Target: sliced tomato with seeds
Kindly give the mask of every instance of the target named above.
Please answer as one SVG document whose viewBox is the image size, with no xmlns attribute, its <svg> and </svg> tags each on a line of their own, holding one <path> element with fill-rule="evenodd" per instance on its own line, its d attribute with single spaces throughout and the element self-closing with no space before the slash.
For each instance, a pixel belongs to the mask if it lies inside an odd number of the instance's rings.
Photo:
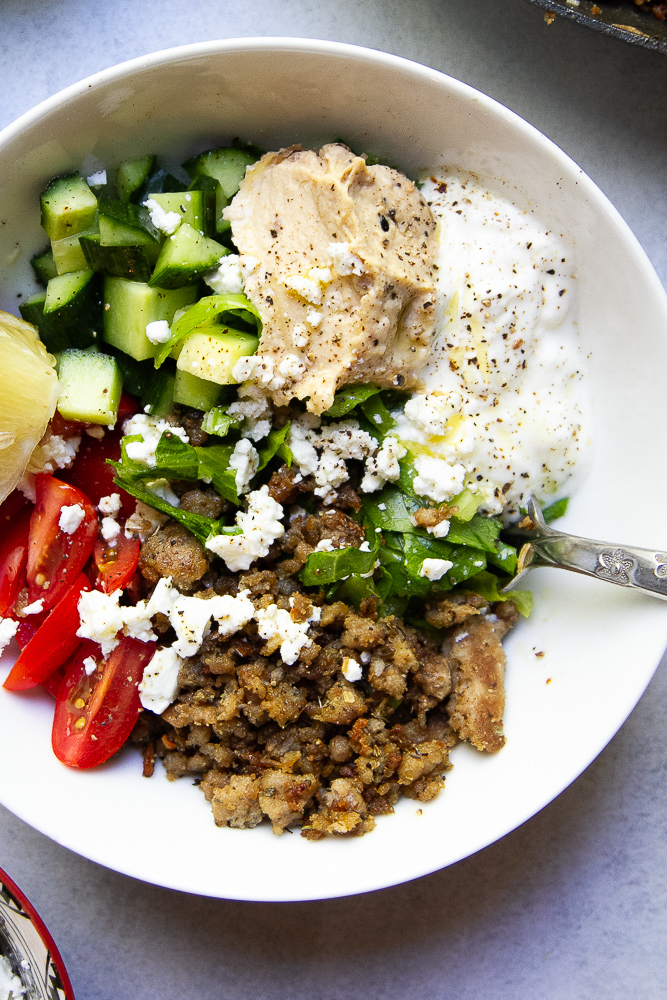
<svg viewBox="0 0 667 1000">
<path fill-rule="evenodd" d="M 57 698 L 52 735 L 53 750 L 59 760 L 71 767 L 87 769 L 107 761 L 127 741 L 141 710 L 138 688 L 145 668 L 152 658 L 157 647 L 156 642 L 144 643 L 139 640 L 125 637 L 106 659 L 102 657 L 99 645 L 87 640 L 82 644 L 66 666 L 64 679 Z M 88 674 L 85 666 L 91 667 L 91 659 L 98 666 Z"/>
<path fill-rule="evenodd" d="M 125 588 L 133 578 L 138 565 L 141 545 L 138 539 L 127 538 L 122 530 L 111 545 L 102 539 L 98 539 L 94 551 L 94 558 L 98 572 L 96 587 L 109 595 L 116 590 Z"/>
<path fill-rule="evenodd" d="M 11 520 L 5 518 L 4 514 L 5 504 L 0 509 L 0 616 L 4 616 L 13 609 L 16 600 L 25 582 L 29 533 L 32 506 L 25 504 L 19 507 Z"/>
<path fill-rule="evenodd" d="M 70 658 L 82 641 L 76 634 L 80 624 L 78 609 L 78 602 L 82 592 L 91 590 L 90 583 L 85 575 L 81 574 L 74 585 L 48 615 L 22 650 L 3 685 L 6 689 L 15 691 L 26 690 L 44 683 L 47 678 Z"/>
<path fill-rule="evenodd" d="M 40 474 L 35 477 L 36 504 L 30 520 L 29 543 L 27 563 L 27 580 L 30 603 L 43 598 L 43 610 L 50 610 L 61 600 L 82 571 L 93 550 L 97 536 L 97 515 L 87 496 L 69 484 L 61 481 L 50 475 Z M 62 508 L 78 504 L 84 511 L 83 519 L 77 528 L 70 534 L 62 530 L 59 524 Z"/>
</svg>

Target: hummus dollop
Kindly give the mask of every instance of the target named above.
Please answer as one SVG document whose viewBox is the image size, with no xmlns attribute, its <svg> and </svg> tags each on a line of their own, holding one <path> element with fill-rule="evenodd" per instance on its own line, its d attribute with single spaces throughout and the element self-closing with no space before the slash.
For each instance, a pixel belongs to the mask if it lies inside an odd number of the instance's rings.
<svg viewBox="0 0 667 1000">
<path fill-rule="evenodd" d="M 246 294 L 262 314 L 263 327 L 257 355 L 240 362 L 239 376 L 262 385 L 278 406 L 293 398 L 307 400 L 307 409 L 319 415 L 331 405 L 336 390 L 345 383 L 372 382 L 381 386 L 408 389 L 418 386 L 435 326 L 435 222 L 431 211 L 413 182 L 390 166 L 371 165 L 341 144 L 328 144 L 318 152 L 293 147 L 266 154 L 250 168 L 226 213 L 244 272 Z"/>
</svg>

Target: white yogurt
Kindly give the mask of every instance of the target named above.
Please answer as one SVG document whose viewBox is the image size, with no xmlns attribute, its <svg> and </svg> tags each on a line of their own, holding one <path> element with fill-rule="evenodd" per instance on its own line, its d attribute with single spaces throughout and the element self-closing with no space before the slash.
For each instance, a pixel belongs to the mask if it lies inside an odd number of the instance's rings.
<svg viewBox="0 0 667 1000">
<path fill-rule="evenodd" d="M 576 292 L 571 257 L 559 235 L 548 231 L 533 215 L 490 191 L 472 174 L 453 172 L 439 180 L 427 179 L 421 190 L 438 220 L 438 323 L 432 353 L 423 374 L 426 392 L 415 394 L 400 419 L 396 435 L 409 446 L 422 482 L 448 479 L 455 491 L 461 480 L 484 496 L 482 512 L 512 517 L 527 491 L 544 503 L 567 494 L 575 468 L 579 471 L 590 440 L 581 350 L 575 320 Z"/>
</svg>

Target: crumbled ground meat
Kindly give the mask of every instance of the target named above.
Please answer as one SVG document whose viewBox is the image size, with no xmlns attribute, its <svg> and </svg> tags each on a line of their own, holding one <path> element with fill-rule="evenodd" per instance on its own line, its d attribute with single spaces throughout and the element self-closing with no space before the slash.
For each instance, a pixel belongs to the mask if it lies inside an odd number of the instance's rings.
<svg viewBox="0 0 667 1000">
<path fill-rule="evenodd" d="M 505 659 L 500 640 L 518 617 L 511 602 L 492 605 L 474 593 L 456 593 L 428 601 L 423 612 L 431 630 L 417 629 L 396 616 L 378 617 L 375 601 L 365 601 L 358 610 L 341 601 L 326 604 L 321 593 L 303 587 L 295 576 L 320 540 L 329 538 L 335 547 L 362 543 L 364 532 L 342 507 L 354 512 L 356 492 L 350 486 L 340 504 L 321 505 L 313 514 L 298 506 L 299 494 L 312 494 L 308 481 L 296 482 L 286 466 L 271 478 L 271 494 L 288 508 L 288 531 L 248 573 L 229 574 L 220 563 L 210 566 L 202 546 L 171 521 L 142 545 L 141 572 L 152 585 L 161 575 L 170 576 L 181 589 L 198 591 L 198 596 L 248 591 L 257 609 L 276 604 L 300 624 L 311 618 L 314 604 L 321 609 L 319 621 L 309 623 L 310 642 L 291 666 L 281 660 L 278 642 L 262 640 L 253 620 L 230 638 L 219 635 L 214 624 L 197 655 L 185 661 L 179 675 L 179 695 L 162 716 L 143 712 L 132 738 L 144 752 L 144 774 L 151 775 L 156 757 L 160 758 L 169 778 L 194 777 L 210 803 L 216 825 L 244 829 L 269 821 L 275 834 L 299 825 L 303 836 L 314 841 L 327 836 L 361 836 L 374 828 L 375 817 L 390 813 L 401 795 L 424 802 L 435 798 L 444 785 L 451 749 L 461 738 L 490 753 L 501 749 Z M 201 512 L 216 497 L 192 488 L 182 496 L 189 509 Z M 343 672 L 351 660 L 363 665 L 363 679 L 350 683 Z"/>
<path fill-rule="evenodd" d="M 161 577 L 171 577 L 173 583 L 179 590 L 188 591 L 203 577 L 209 567 L 209 561 L 203 545 L 180 524 L 170 521 L 149 538 L 142 546 L 139 567 L 143 576 L 149 583 L 156 584 Z"/>
</svg>

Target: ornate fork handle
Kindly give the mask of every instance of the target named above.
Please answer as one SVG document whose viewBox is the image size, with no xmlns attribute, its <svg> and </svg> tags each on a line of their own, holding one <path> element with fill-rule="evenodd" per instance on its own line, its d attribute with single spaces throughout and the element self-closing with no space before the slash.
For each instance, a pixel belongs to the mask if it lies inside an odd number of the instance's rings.
<svg viewBox="0 0 667 1000">
<path fill-rule="evenodd" d="M 526 504 L 527 516 L 518 527 L 511 529 L 510 533 L 527 539 L 519 553 L 517 574 L 505 589 L 510 591 L 530 567 L 552 566 L 566 569 L 622 586 L 641 590 L 667 601 L 667 552 L 613 544 L 574 536 L 553 529 L 544 522 L 539 506 L 530 498 Z"/>
</svg>

